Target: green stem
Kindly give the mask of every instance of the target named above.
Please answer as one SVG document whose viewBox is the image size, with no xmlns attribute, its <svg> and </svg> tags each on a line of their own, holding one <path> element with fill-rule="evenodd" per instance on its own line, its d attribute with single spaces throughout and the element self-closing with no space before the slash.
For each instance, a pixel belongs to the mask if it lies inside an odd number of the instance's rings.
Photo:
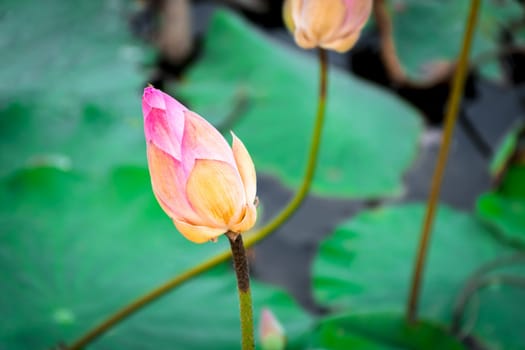
<svg viewBox="0 0 525 350">
<path fill-rule="evenodd" d="M 409 322 L 415 322 L 417 316 L 417 312 L 421 282 L 423 275 L 430 237 L 440 192 L 442 180 L 447 161 L 454 128 L 457 118 L 459 107 L 463 93 L 466 78 L 468 70 L 468 59 L 471 45 L 473 38 L 480 5 L 480 0 L 472 0 L 471 3 L 467 26 L 462 43 L 461 51 L 453 79 L 453 83 L 451 93 L 449 97 L 445 121 L 444 134 L 432 180 L 430 194 L 428 199 L 424 221 L 421 234 L 421 238 L 417 253 L 414 271 L 412 278 L 410 293 L 408 300 L 406 312 L 406 317 Z"/>
<path fill-rule="evenodd" d="M 287 221 L 300 206 L 310 189 L 317 162 L 322 130 L 324 122 L 328 79 L 328 65 L 326 52 L 322 48 L 319 52 L 320 72 L 318 106 L 306 170 L 301 186 L 287 205 L 274 219 L 257 231 L 245 234 L 245 247 L 250 247 L 267 236 Z M 98 338 L 114 326 L 152 302 L 157 300 L 166 295 L 172 290 L 198 275 L 228 260 L 231 256 L 231 251 L 224 251 L 177 276 L 138 298 L 118 311 L 73 342 L 67 349 L 72 350 L 80 350 Z"/>
<path fill-rule="evenodd" d="M 236 275 L 238 287 L 240 311 L 241 333 L 241 338 L 242 350 L 255 350 L 253 317 L 253 311 L 251 295 L 249 271 L 248 262 L 242 237 L 240 234 L 228 233 L 227 236 L 230 243 L 234 268 Z"/>
</svg>

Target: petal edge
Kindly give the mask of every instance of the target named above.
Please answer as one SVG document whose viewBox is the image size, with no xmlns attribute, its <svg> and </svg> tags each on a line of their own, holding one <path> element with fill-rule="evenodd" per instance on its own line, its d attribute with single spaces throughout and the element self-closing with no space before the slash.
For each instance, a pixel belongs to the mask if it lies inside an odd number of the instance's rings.
<svg viewBox="0 0 525 350">
<path fill-rule="evenodd" d="M 254 164 L 250 155 L 242 141 L 232 132 L 231 132 L 233 140 L 232 145 L 232 149 L 237 168 L 241 177 L 243 184 L 246 196 L 246 200 L 249 204 L 254 202 L 256 194 L 257 186 L 256 173 Z"/>
<path fill-rule="evenodd" d="M 196 222 L 199 218 L 191 206 L 186 196 L 186 180 L 179 162 L 161 149 L 150 143 L 147 146 L 147 156 L 151 182 L 154 194 L 157 200 L 168 216 L 173 219 L 183 219 L 192 222 Z"/>
<path fill-rule="evenodd" d="M 248 204 L 246 207 L 244 216 L 240 222 L 231 226 L 230 229 L 232 232 L 239 233 L 243 233 L 249 231 L 255 224 L 257 218 L 257 214 L 256 207 L 252 204 Z"/>
<path fill-rule="evenodd" d="M 183 221 L 174 219 L 173 222 L 178 231 L 187 239 L 195 243 L 199 244 L 208 242 L 219 236 L 223 234 L 228 230 L 220 228 L 214 228 L 203 226 L 193 225 Z"/>
</svg>

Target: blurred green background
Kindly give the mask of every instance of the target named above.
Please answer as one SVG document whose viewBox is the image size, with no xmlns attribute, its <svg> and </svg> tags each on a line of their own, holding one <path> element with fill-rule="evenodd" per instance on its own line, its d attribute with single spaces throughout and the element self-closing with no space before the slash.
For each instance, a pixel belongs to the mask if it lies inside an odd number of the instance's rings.
<svg viewBox="0 0 525 350">
<path fill-rule="evenodd" d="M 230 128 L 244 141 L 254 160 L 260 182 L 261 224 L 277 212 L 302 180 L 316 105 L 318 67 L 314 56 L 297 49 L 281 25 L 279 1 L 229 1 L 229 9 L 211 2 L 159 1 L 46 0 L 41 2 L 4 0 L 0 4 L 0 350 L 47 349 L 71 341 L 138 296 L 228 247 L 222 238 L 217 244 L 194 245 L 180 236 L 151 194 L 142 127 L 141 92 L 148 82 L 166 90 L 228 134 Z M 253 251 L 255 313 L 257 321 L 262 307 L 270 307 L 285 327 L 291 349 L 525 349 L 525 292 L 522 285 L 505 283 L 506 277 L 525 278 L 522 255 L 525 244 L 525 162 L 522 125 L 524 106 L 507 109 L 508 99 L 493 100 L 479 92 L 465 99 L 471 104 L 487 102 L 497 107 L 479 114 L 481 137 L 486 130 L 500 130 L 486 138 L 491 150 L 481 162 L 477 153 L 457 153 L 465 148 L 465 129 L 460 130 L 448 175 L 457 180 L 444 185 L 444 205 L 440 208 L 423 292 L 421 315 L 426 320 L 415 327 L 406 326 L 402 317 L 434 157 L 440 125 L 428 113 L 442 114 L 450 75 L 431 86 L 397 86 L 376 76 L 385 69 L 366 54 L 379 59 L 376 24 L 372 18 L 353 54 L 331 56 L 329 96 L 321 153 L 311 196 L 297 218 Z M 99 349 L 235 349 L 240 340 L 235 279 L 227 263 L 201 275 L 112 329 L 88 348 Z M 412 81 L 429 82 L 439 62 L 451 65 L 460 45 L 469 0 L 395 0 L 388 2 L 399 59 Z M 484 1 L 473 51 L 471 85 L 496 86 L 517 101 L 524 96 L 519 55 L 511 62 L 503 61 L 522 48 L 524 13 L 521 1 Z M 465 285 L 481 281 L 488 276 L 493 278 L 465 301 L 459 335 L 448 331 L 458 307 L 454 304 Z M 159 37 L 172 21 L 166 6 L 178 6 L 176 40 L 166 47 Z M 518 258 L 481 276 L 474 275 L 481 266 L 509 256 Z M 503 34 L 509 35 L 517 49 L 502 58 L 496 54 L 510 45 Z"/>
</svg>

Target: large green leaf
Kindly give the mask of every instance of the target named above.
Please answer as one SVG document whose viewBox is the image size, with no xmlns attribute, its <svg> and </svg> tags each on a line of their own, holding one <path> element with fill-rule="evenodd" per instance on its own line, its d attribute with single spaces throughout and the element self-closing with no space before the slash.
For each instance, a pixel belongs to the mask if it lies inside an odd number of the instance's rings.
<svg viewBox="0 0 525 350">
<path fill-rule="evenodd" d="M 393 13 L 394 37 L 399 57 L 409 76 L 418 79 L 424 79 L 426 74 L 425 68 L 430 64 L 444 60 L 453 61 L 458 56 L 467 19 L 470 0 L 395 0 Z M 501 30 L 510 20 L 519 18 L 522 12 L 519 3 L 513 0 L 496 1 L 488 0 L 482 1 L 482 5 L 471 56 L 494 51 L 498 48 L 498 41 Z M 484 72 L 487 76 L 499 78 L 501 74 L 499 67 L 494 64 L 482 66 Z"/>
<path fill-rule="evenodd" d="M 499 235 L 505 240 L 525 248 L 525 166 L 510 164 L 506 170 L 497 190 L 483 194 L 477 199 L 476 209 L 477 215 L 486 223 L 496 229 Z"/>
<path fill-rule="evenodd" d="M 187 241 L 178 234 L 167 216 L 162 212 L 151 193 L 147 171 L 135 168 L 122 168 L 115 171 L 109 179 L 94 180 L 52 168 L 39 168 L 18 173 L 0 183 L 0 226 L 0 289 L 2 293 L 0 300 L 0 347 L 11 349 L 42 349 L 62 341 L 70 341 L 136 297 L 216 252 L 226 248 L 225 239 L 216 244 L 195 245 Z M 239 337 L 238 310 L 234 273 L 222 267 L 194 280 L 117 327 L 95 344 L 94 349 L 231 349 L 237 346 Z M 262 305 L 270 306 L 284 324 L 292 338 L 308 326 L 310 319 L 287 295 L 274 289 L 255 283 L 253 292 L 256 304 L 256 316 Z"/>
<path fill-rule="evenodd" d="M 105 170 L 118 159 L 119 163 L 143 164 L 145 159 L 141 125 L 140 88 L 145 82 L 145 78 L 138 70 L 138 62 L 143 60 L 144 50 L 132 43 L 125 19 L 130 3 L 124 0 L 106 1 L 81 0 L 77 1 L 46 0 L 41 2 L 10 0 L 0 4 L 0 65 L 4 68 L 0 72 L 0 175 L 4 175 L 19 167 L 32 163 L 49 163 L 78 169 Z"/>
<path fill-rule="evenodd" d="M 484 194 L 478 198 L 476 206 L 477 213 L 481 219 L 498 230 L 498 231 L 504 239 L 525 247 L 525 199 L 517 197 L 509 197 L 496 192 L 491 192 Z"/>
<path fill-rule="evenodd" d="M 413 349 L 418 350 L 459 350 L 464 349 L 463 345 L 444 330 L 444 328 L 425 321 L 420 321 L 413 325 L 408 324 L 401 315 L 389 313 L 373 313 L 369 314 L 351 314 L 333 317 L 323 320 L 317 329 L 312 333 L 311 348 L 331 350 L 344 350 L 348 349 L 359 350 Z"/>
<path fill-rule="evenodd" d="M 210 25 L 202 56 L 185 77 L 185 83 L 174 91 L 192 106 L 196 111 L 219 124 L 224 124 L 225 117 L 237 121 L 231 127 L 242 138 L 250 152 L 259 171 L 276 175 L 287 185 L 296 187 L 302 179 L 312 132 L 317 100 L 318 70 L 316 61 L 301 53 L 281 46 L 250 27 L 247 23 L 227 12 L 218 12 Z M 356 78 L 336 68 L 331 68 L 327 112 L 319 163 L 313 188 L 318 193 L 338 196 L 371 197 L 397 195 L 402 192 L 401 176 L 415 156 L 421 127 L 421 123 L 418 113 L 400 100 L 383 90 Z"/>
<path fill-rule="evenodd" d="M 522 159 L 522 155 L 525 151 L 520 148 L 520 134 L 523 134 L 523 124 L 519 123 L 516 127 L 512 128 L 501 143 L 496 152 L 491 163 L 491 174 L 498 179 L 497 187 L 492 191 L 482 195 L 477 199 L 476 211 L 479 217 L 489 225 L 496 229 L 500 236 L 506 240 L 519 245 L 525 248 L 525 165 Z"/>
<path fill-rule="evenodd" d="M 367 211 L 362 213 L 338 227 L 334 233 L 322 243 L 313 265 L 314 294 L 318 302 L 326 306 L 339 309 L 346 308 L 357 311 L 383 310 L 388 309 L 402 311 L 406 303 L 408 291 L 424 210 L 423 206 L 413 204 Z M 493 238 L 483 225 L 470 216 L 442 206 L 437 213 L 422 290 L 420 310 L 422 317 L 449 321 L 452 310 L 452 304 L 467 278 L 480 266 L 507 251 L 506 247 Z M 507 295 L 506 299 L 502 298 L 499 305 L 501 310 L 507 310 L 498 318 L 487 318 L 477 323 L 474 332 L 500 343 L 511 342 L 512 338 L 497 338 L 497 334 L 485 332 L 494 324 L 499 324 L 515 317 L 512 310 L 520 304 L 520 300 Z M 508 331 L 518 339 L 521 331 L 518 326 Z"/>
</svg>

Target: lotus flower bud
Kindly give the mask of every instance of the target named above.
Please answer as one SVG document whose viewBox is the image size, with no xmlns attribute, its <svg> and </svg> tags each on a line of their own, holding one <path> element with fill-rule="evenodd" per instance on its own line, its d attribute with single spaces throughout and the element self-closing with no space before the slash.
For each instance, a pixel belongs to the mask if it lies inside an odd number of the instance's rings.
<svg viewBox="0 0 525 350">
<path fill-rule="evenodd" d="M 372 7 L 372 0 L 286 0 L 284 4 L 283 13 L 284 21 L 288 28 L 293 34 L 297 45 L 306 49 L 317 47 L 343 52 L 347 51 L 353 47 L 359 38 L 362 29 L 366 23 L 370 15 Z"/>
<path fill-rule="evenodd" d="M 158 203 L 173 221 L 177 229 L 188 239 L 196 243 L 202 243 L 212 240 L 227 232 L 242 233 L 252 228 L 256 220 L 256 209 L 254 204 L 256 195 L 256 175 L 253 162 L 243 143 L 232 133 L 233 142 L 231 147 L 217 130 L 204 119 L 168 95 L 152 87 L 147 87 L 144 91 L 142 104 L 143 108 L 145 136 L 147 145 L 147 156 L 153 191 Z"/>
<path fill-rule="evenodd" d="M 270 309 L 264 308 L 262 311 L 259 330 L 262 349 L 265 350 L 281 350 L 285 349 L 286 345 L 286 337 L 282 326 Z"/>
</svg>

